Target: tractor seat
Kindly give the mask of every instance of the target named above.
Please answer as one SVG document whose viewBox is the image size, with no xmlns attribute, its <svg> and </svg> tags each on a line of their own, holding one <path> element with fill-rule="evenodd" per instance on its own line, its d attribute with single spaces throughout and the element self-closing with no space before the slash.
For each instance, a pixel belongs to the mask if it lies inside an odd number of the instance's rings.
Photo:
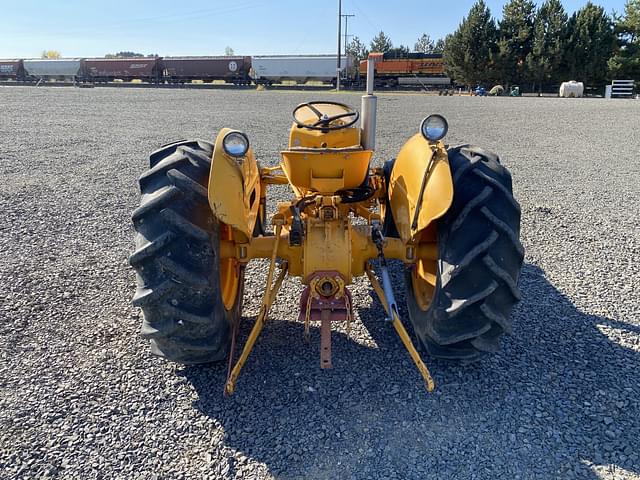
<svg viewBox="0 0 640 480">
<path fill-rule="evenodd" d="M 281 152 L 282 160 L 282 168 L 290 183 L 300 189 L 308 192 L 312 191 L 327 195 L 332 195 L 339 190 L 355 188 L 363 183 L 368 173 L 369 165 L 373 152 L 369 150 L 364 150 L 360 145 L 348 146 L 350 147 L 334 148 L 294 147 Z"/>
</svg>

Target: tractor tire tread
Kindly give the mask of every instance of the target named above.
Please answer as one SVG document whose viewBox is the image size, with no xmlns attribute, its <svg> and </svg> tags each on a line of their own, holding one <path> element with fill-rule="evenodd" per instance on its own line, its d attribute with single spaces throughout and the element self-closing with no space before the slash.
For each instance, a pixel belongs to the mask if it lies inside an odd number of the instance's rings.
<svg viewBox="0 0 640 480">
<path fill-rule="evenodd" d="M 149 160 L 150 169 L 140 177 L 141 204 L 132 215 L 136 236 L 136 249 L 128 260 L 136 271 L 138 287 L 132 303 L 141 308 L 143 315 L 141 335 L 150 341 L 152 353 L 171 361 L 186 364 L 209 363 L 225 359 L 229 344 L 231 323 L 239 320 L 242 291 L 240 287 L 234 307 L 227 311 L 221 300 L 221 287 L 216 263 L 219 257 L 217 240 L 218 224 L 208 204 L 207 188 L 213 147 L 210 143 L 196 140 L 171 143 L 152 153 Z"/>
<path fill-rule="evenodd" d="M 410 318 L 420 342 L 429 354 L 440 358 L 472 361 L 499 350 L 501 334 L 512 334 L 510 314 L 514 306 L 521 298 L 518 282 L 524 256 L 524 249 L 519 239 L 521 208 L 513 196 L 511 174 L 501 164 L 497 155 L 475 146 L 464 145 L 449 149 L 449 159 L 454 185 L 454 198 L 450 209 L 438 222 L 438 280 L 432 302 L 425 311 L 420 308 L 414 296 L 410 269 L 406 273 L 407 303 Z"/>
</svg>

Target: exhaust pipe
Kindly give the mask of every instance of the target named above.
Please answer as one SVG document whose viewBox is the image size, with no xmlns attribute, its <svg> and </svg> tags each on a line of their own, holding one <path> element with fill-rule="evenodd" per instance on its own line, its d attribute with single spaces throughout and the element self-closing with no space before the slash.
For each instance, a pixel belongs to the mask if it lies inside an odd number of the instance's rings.
<svg viewBox="0 0 640 480">
<path fill-rule="evenodd" d="M 375 150 L 376 121 L 377 107 L 377 97 L 373 95 L 374 85 L 374 62 L 370 57 L 367 61 L 367 94 L 362 96 L 361 103 L 361 113 L 362 117 L 361 126 L 361 139 L 362 147 L 366 150 Z"/>
</svg>

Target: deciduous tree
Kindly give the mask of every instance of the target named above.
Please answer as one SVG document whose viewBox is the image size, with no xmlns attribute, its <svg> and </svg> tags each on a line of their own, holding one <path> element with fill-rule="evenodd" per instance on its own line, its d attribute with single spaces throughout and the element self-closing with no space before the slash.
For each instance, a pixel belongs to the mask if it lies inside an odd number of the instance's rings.
<svg viewBox="0 0 640 480">
<path fill-rule="evenodd" d="M 59 51 L 53 50 L 44 50 L 41 54 L 41 58 L 46 59 L 57 59 L 61 58 L 61 54 Z"/>
</svg>

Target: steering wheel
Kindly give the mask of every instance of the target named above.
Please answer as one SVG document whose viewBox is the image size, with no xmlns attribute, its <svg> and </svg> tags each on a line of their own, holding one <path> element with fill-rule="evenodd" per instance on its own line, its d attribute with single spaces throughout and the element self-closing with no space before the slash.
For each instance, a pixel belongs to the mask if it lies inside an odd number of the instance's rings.
<svg viewBox="0 0 640 480">
<path fill-rule="evenodd" d="M 312 130 L 319 130 L 324 131 L 345 129 L 356 123 L 359 118 L 359 112 L 342 103 L 327 101 L 313 101 L 298 105 L 293 111 L 293 119 L 297 126 L 301 128 L 306 128 Z M 295 114 L 305 107 L 309 109 L 318 117 L 317 121 L 311 124 L 307 124 L 301 121 Z M 344 108 L 346 112 L 330 116 L 322 113 L 315 105 L 332 105 Z M 331 123 L 342 118 L 352 118 L 345 123 L 331 126 Z"/>
</svg>

